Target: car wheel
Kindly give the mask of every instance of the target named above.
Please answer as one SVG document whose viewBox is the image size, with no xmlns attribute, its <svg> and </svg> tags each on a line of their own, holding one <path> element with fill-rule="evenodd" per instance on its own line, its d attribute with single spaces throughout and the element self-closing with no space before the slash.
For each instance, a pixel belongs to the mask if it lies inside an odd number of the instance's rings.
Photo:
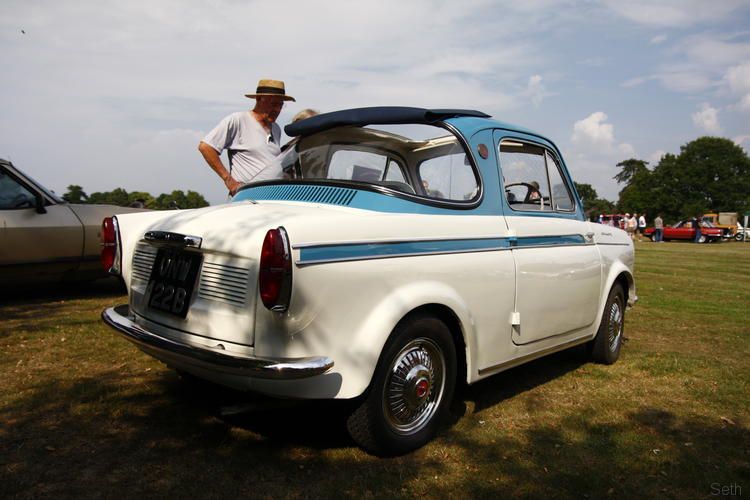
<svg viewBox="0 0 750 500">
<path fill-rule="evenodd" d="M 596 362 L 604 364 L 613 364 L 619 357 L 623 339 L 624 331 L 625 299 L 623 288 L 620 284 L 615 284 L 610 291 L 604 310 L 601 322 L 596 336 L 592 342 L 591 347 L 592 358 Z"/>
<path fill-rule="evenodd" d="M 658 241 L 657 238 L 656 233 L 652 233 L 650 236 L 650 238 L 652 242 L 656 242 Z"/>
<path fill-rule="evenodd" d="M 736 233 L 735 236 L 734 235 L 736 241 L 743 241 L 743 233 Z"/>
<path fill-rule="evenodd" d="M 424 445 L 434 436 L 440 425 L 447 417 L 455 386 L 457 365 L 455 347 L 449 330 L 443 322 L 433 317 L 419 315 L 408 318 L 397 326 L 382 353 L 370 387 L 358 406 L 347 420 L 347 428 L 354 441 L 366 450 L 377 455 L 396 455 L 406 453 Z"/>
</svg>

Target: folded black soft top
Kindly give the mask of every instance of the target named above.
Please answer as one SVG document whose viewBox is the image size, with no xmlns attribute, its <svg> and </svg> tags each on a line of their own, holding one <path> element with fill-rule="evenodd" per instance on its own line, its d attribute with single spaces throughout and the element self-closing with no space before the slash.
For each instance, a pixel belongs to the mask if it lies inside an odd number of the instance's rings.
<svg viewBox="0 0 750 500">
<path fill-rule="evenodd" d="M 360 126 L 382 124 L 402 124 L 407 123 L 428 124 L 445 119 L 462 116 L 487 118 L 491 116 L 479 111 L 456 109 L 430 109 L 407 107 L 369 107 L 344 110 L 316 115 L 286 126 L 284 130 L 289 137 L 304 136 L 339 126 Z"/>
</svg>

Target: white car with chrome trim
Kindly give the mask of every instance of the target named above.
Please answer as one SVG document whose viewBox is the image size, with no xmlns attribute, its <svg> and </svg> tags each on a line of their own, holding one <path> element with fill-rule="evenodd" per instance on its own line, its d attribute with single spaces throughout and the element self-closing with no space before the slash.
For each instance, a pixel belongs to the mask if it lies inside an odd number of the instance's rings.
<svg viewBox="0 0 750 500">
<path fill-rule="evenodd" d="M 128 286 L 130 303 L 104 310 L 102 319 L 144 351 L 180 371 L 224 385 L 283 397 L 355 399 L 356 406 L 347 423 L 355 442 L 375 454 L 405 453 L 430 441 L 446 416 L 457 381 L 472 383 L 529 360 L 579 344 L 588 344 L 594 359 L 609 365 L 621 354 L 625 307 L 635 302 L 633 243 L 622 230 L 588 222 L 558 148 L 544 136 L 494 120 L 478 111 L 389 107 L 356 109 L 324 114 L 287 126 L 286 133 L 295 138 L 281 157 L 286 178 L 244 186 L 230 204 L 176 213 L 142 213 L 106 219 L 103 233 L 114 263 L 112 272 L 121 274 Z"/>
</svg>

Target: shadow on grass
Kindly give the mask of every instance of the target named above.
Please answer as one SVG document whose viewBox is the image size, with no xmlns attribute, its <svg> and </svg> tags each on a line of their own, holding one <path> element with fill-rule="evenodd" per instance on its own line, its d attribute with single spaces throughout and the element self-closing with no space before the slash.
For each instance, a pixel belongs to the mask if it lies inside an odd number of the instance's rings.
<svg viewBox="0 0 750 500">
<path fill-rule="evenodd" d="M 500 495 L 604 497 L 616 492 L 617 496 L 707 496 L 713 483 L 728 484 L 750 477 L 748 462 L 750 435 L 744 426 L 693 418 L 680 418 L 666 409 L 648 407 L 626 414 L 616 423 L 597 423 L 597 415 L 569 415 L 513 433 L 497 430 L 489 445 L 485 436 L 469 430 L 446 429 L 435 442 L 412 454 L 392 459 L 376 459 L 358 450 L 346 434 L 345 421 L 348 405 L 328 402 L 281 402 L 179 378 L 173 371 L 157 371 L 140 374 L 113 369 L 70 381 L 50 380 L 13 399 L 0 413 L 0 497 L 130 497 L 341 496 L 345 495 L 494 497 Z M 581 354 L 573 350 L 525 365 L 467 388 L 459 399 L 473 401 L 479 413 L 581 366 Z M 726 457 L 726 450 L 738 450 Z"/>
<path fill-rule="evenodd" d="M 126 290 L 119 280 L 113 278 L 99 280 L 91 282 L 74 282 L 67 284 L 46 285 L 37 287 L 24 287 L 0 290 L 0 316 L 5 324 L 0 324 L 0 338 L 9 336 L 15 331 L 26 329 L 37 330 L 43 330 L 60 324 L 59 314 L 66 314 L 65 324 L 72 325 L 75 321 L 70 318 L 68 302 L 76 300 L 101 299 L 124 297 Z M 11 325 L 12 329 L 3 327 L 17 320 L 25 323 Z M 89 323 L 87 318 L 80 323 Z M 123 302 L 128 299 L 123 298 Z"/>
<path fill-rule="evenodd" d="M 58 301 L 113 297 L 125 295 L 127 291 L 119 278 L 106 278 L 93 281 L 77 282 L 69 282 L 50 284 L 43 284 L 31 286 L 15 286 L 11 288 L 3 287 L 0 291 L 0 300 L 3 306 L 20 306 L 24 305 L 35 306 Z"/>
</svg>

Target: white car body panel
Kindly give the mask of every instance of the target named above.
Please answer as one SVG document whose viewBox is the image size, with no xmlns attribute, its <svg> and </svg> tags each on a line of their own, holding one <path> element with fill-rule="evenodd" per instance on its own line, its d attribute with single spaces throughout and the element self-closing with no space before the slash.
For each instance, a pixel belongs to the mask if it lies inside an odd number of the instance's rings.
<svg viewBox="0 0 750 500">
<path fill-rule="evenodd" d="M 623 284 L 629 303 L 635 302 L 632 242 L 622 230 L 583 221 L 582 207 L 576 205 L 575 213 L 517 213 L 499 202 L 500 187 L 492 184 L 493 167 L 496 184 L 501 182 L 495 157 L 489 153 L 472 161 L 481 165 L 484 194 L 480 203 L 498 202 L 493 210 L 430 209 L 413 202 L 415 210 L 386 210 L 289 199 L 254 198 L 214 207 L 166 213 L 125 214 L 117 218 L 121 235 L 122 275 L 128 287 L 131 321 L 169 341 L 210 353 L 268 359 L 330 358 L 335 364 L 323 374 L 291 380 L 247 376 L 213 370 L 209 364 L 145 345 L 140 348 L 171 366 L 229 386 L 293 398 L 354 398 L 362 395 L 370 385 L 383 349 L 399 322 L 419 308 L 425 308 L 449 322 L 457 341 L 457 353 L 465 365 L 468 384 L 541 355 L 594 339 L 609 292 L 616 281 Z M 156 247 L 144 237 L 150 231 L 170 232 L 200 238 L 200 247 L 186 250 L 203 253 L 203 264 L 185 319 L 148 308 L 149 279 Z M 288 311 L 276 312 L 265 308 L 258 293 L 258 266 L 265 233 L 282 226 L 289 238 L 293 265 L 292 290 Z M 473 141 L 492 141 L 494 128 L 466 135 Z M 411 198 L 382 196 L 384 204 L 394 199 L 408 208 Z"/>
</svg>

